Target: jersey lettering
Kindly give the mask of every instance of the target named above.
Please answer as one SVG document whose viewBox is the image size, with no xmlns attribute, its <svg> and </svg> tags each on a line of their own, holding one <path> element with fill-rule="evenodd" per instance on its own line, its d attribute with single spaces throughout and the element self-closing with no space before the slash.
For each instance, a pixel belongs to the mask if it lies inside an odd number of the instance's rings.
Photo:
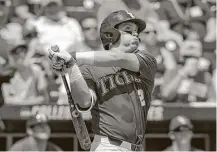
<svg viewBox="0 0 217 152">
<path fill-rule="evenodd" d="M 103 96 L 109 92 L 109 91 L 106 86 L 107 77 L 103 77 L 98 83 L 101 87 L 102 95 Z"/>
<path fill-rule="evenodd" d="M 124 85 L 124 83 L 123 78 L 120 77 L 122 73 L 117 73 L 115 76 L 115 81 L 117 85 Z"/>
<path fill-rule="evenodd" d="M 131 82 L 141 83 L 141 79 L 133 76 L 134 75 L 132 75 L 128 73 L 126 72 L 128 71 L 121 71 L 116 74 L 103 77 L 99 80 L 98 80 L 97 84 L 97 88 L 101 90 L 101 94 L 102 98 L 104 96 L 110 91 L 118 87 L 118 86 L 122 86 L 127 85 L 133 83 Z M 144 100 L 144 97 L 142 89 L 141 90 L 140 92 L 139 90 L 139 94 L 140 96 L 142 105 L 144 105 L 145 104 L 142 99 L 143 98 Z"/>
<path fill-rule="evenodd" d="M 117 87 L 117 86 L 113 80 L 114 80 L 114 75 L 110 75 L 109 77 L 108 75 L 108 78 L 110 86 L 110 90 L 111 90 Z"/>
<path fill-rule="evenodd" d="M 129 79 L 131 78 L 127 73 L 126 71 L 123 71 L 122 74 L 126 84 L 129 84 L 133 82 Z"/>
</svg>

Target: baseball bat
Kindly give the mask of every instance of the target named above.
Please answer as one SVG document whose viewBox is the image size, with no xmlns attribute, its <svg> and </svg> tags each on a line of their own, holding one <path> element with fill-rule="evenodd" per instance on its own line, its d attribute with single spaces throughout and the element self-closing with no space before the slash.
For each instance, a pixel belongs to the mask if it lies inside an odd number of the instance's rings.
<svg viewBox="0 0 217 152">
<path fill-rule="evenodd" d="M 82 149 L 86 150 L 90 149 L 91 143 L 90 137 L 84 120 L 82 117 L 82 114 L 76 109 L 74 100 L 73 99 L 68 83 L 66 78 L 65 75 L 62 75 L 62 79 L 67 93 L 69 106 L 72 120 L 76 133 L 78 140 Z M 51 49 L 55 52 L 58 52 L 59 50 L 60 49 L 56 46 L 53 46 L 58 48 L 53 48 Z"/>
</svg>

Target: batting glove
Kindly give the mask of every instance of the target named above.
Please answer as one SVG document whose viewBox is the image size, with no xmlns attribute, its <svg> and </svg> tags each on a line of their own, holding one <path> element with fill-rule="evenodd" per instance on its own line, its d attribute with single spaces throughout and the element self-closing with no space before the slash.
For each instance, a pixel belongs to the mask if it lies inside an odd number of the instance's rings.
<svg viewBox="0 0 217 152">
<path fill-rule="evenodd" d="M 53 46 L 48 50 L 49 52 L 49 58 L 52 64 L 52 67 L 55 72 L 59 74 L 64 75 L 66 72 L 67 74 L 68 69 L 73 66 L 76 62 L 75 60 L 68 52 L 64 51 L 59 52 L 59 47 L 57 46 Z"/>
</svg>

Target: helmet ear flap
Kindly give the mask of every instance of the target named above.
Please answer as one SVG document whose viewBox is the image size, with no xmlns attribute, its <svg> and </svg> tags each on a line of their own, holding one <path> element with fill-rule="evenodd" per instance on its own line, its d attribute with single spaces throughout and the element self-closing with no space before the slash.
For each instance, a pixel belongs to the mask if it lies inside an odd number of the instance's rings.
<svg viewBox="0 0 217 152">
<path fill-rule="evenodd" d="M 100 34 L 101 40 L 105 49 L 108 50 L 109 50 L 109 45 L 112 44 L 113 44 L 119 40 L 121 34 L 120 33 L 118 30 L 110 26 L 108 26 L 104 28 L 101 28 Z"/>
</svg>

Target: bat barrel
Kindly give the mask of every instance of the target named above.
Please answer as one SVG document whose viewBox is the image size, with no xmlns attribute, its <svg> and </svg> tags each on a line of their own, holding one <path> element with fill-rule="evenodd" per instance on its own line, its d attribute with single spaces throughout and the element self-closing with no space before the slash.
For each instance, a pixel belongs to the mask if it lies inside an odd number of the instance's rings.
<svg viewBox="0 0 217 152">
<path fill-rule="evenodd" d="M 90 149 L 91 143 L 91 142 L 87 128 L 85 122 L 82 117 L 81 113 L 78 112 L 75 106 L 75 104 L 72 97 L 70 89 L 68 85 L 67 80 L 65 76 L 62 76 L 62 78 L 64 85 L 66 89 L 67 95 L 69 100 L 68 100 L 70 108 L 70 112 L 72 117 L 72 121 L 77 135 L 78 140 L 82 149 L 86 150 Z"/>
</svg>

